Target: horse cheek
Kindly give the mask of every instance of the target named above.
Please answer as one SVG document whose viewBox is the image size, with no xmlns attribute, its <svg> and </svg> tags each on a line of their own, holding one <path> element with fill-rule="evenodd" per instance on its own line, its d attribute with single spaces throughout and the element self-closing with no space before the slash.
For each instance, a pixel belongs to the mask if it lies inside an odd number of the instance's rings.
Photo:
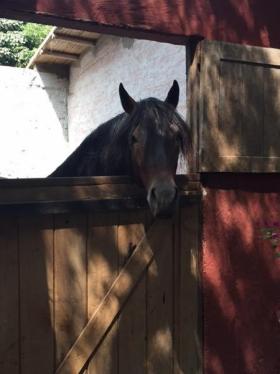
<svg viewBox="0 0 280 374">
<path fill-rule="evenodd" d="M 144 169 L 144 151 L 142 147 L 138 145 L 135 145 L 132 149 L 131 153 L 132 163 L 133 175 L 137 183 L 138 183 L 146 187 L 147 178 L 146 177 Z"/>
</svg>

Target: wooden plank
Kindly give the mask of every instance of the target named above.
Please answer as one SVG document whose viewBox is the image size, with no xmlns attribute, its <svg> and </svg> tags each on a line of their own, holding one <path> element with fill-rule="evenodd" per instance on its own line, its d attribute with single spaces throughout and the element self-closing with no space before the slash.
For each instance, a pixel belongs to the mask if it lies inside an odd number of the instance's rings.
<svg viewBox="0 0 280 374">
<path fill-rule="evenodd" d="M 122 184 L 120 185 L 128 184 L 132 184 L 133 182 L 132 178 L 128 176 L 98 176 L 94 177 L 64 177 L 50 178 L 52 177 L 44 178 L 33 178 L 11 179 L 5 179 L 7 178 L 0 179 L 0 188 L 8 187 L 6 188 L 14 187 L 21 188 L 25 186 L 30 188 L 31 187 L 37 187 L 44 186 L 42 187 L 61 186 L 76 186 L 93 185 Z"/>
<path fill-rule="evenodd" d="M 237 173 L 241 172 L 248 173 L 253 173 L 278 172 L 280 169 L 280 157 L 265 157 L 261 156 L 257 157 L 247 156 L 220 156 L 219 159 L 219 163 L 212 164 L 210 169 L 205 167 L 204 172 L 233 172 Z"/>
<path fill-rule="evenodd" d="M 20 215 L 18 216 L 34 214 L 65 214 L 94 211 L 98 212 L 103 211 L 110 211 L 112 212 L 122 210 L 133 210 L 147 208 L 147 201 L 144 197 L 124 198 L 97 200 L 84 200 L 62 201 L 52 201 L 16 203 L 0 204 L 0 214 L 5 215 Z M 187 195 L 180 198 L 180 202 L 184 203 L 184 201 L 194 198 L 197 194 L 196 192 L 194 193 L 187 193 Z"/>
<path fill-rule="evenodd" d="M 119 319 L 118 330 L 118 373 L 128 373 L 141 374 L 145 372 L 146 350 L 146 279 L 144 276 L 136 287 L 124 308 Z M 145 231 L 146 211 L 126 213 L 121 214 L 120 223 L 118 227 L 118 241 L 119 261 L 120 269 L 123 267 L 141 240 L 145 235 Z"/>
<path fill-rule="evenodd" d="M 96 313 L 94 313 L 63 361 L 55 373 L 68 373 L 79 372 L 87 362 L 92 352 L 98 347 L 104 336 L 108 331 L 122 309 L 129 296 L 153 259 L 154 254 L 153 250 L 158 239 L 158 235 L 162 236 L 166 229 L 166 222 L 158 221 L 152 227 L 149 232 L 141 241 L 121 271 L 110 289 L 100 304 Z M 90 346 L 88 343 L 90 340 Z"/>
<path fill-rule="evenodd" d="M 279 3 L 275 2 L 273 6 L 269 6 L 262 0 L 255 0 L 253 6 L 244 0 L 234 3 L 229 1 L 222 3 L 218 0 L 212 0 L 211 4 L 206 0 L 177 0 L 156 3 L 146 0 L 135 2 L 124 0 L 116 1 L 110 0 L 88 1 L 86 4 L 80 1 L 74 0 L 70 2 L 47 2 L 43 0 L 32 1 L 28 0 L 2 0 L 0 7 L 0 16 L 45 23 L 49 23 L 72 28 L 79 28 L 95 32 L 150 39 L 170 42 L 185 43 L 188 36 L 195 35 L 200 35 L 212 40 L 222 40 L 235 43 L 259 45 L 267 47 L 272 46 L 280 48 L 280 41 L 278 29 L 278 16 L 280 12 Z"/>
<path fill-rule="evenodd" d="M 263 77 L 263 66 L 250 65 L 228 62 L 221 62 L 220 93 L 219 124 L 220 128 L 224 127 L 224 134 L 228 144 L 236 142 L 237 148 L 236 152 L 233 156 L 240 156 L 255 157 L 262 156 L 263 128 L 263 91 L 262 87 Z M 221 152 L 221 156 L 231 156 L 231 154 L 226 152 Z M 223 85 L 227 85 L 225 89 L 221 89 Z M 234 90 L 234 96 L 231 95 Z"/>
<path fill-rule="evenodd" d="M 111 287 L 118 274 L 119 269 L 118 260 L 117 237 L 117 229 L 118 215 L 114 214 L 100 214 L 91 217 L 89 224 L 88 243 L 88 320 L 96 312 L 100 304 Z M 114 326 L 105 337 L 101 344 L 92 356 L 87 368 L 87 374 L 99 374 L 97 373 L 111 374 L 118 365 L 117 348 L 117 326 Z M 89 339 L 88 344 L 92 344 Z"/>
<path fill-rule="evenodd" d="M 49 186 L 43 187 L 19 187 L 14 189 L 10 188 L 0 188 L 0 203 L 6 204 L 10 202 L 23 202 L 56 201 L 91 200 L 101 200 L 118 198 L 121 196 L 132 197 L 136 197 L 143 194 L 144 190 L 137 186 L 133 185 L 118 185 L 120 184 L 113 185 L 107 184 L 109 185 L 76 186 L 68 187 L 59 186 L 51 188 Z M 20 188 L 20 195 L 18 192 L 18 188 Z"/>
<path fill-rule="evenodd" d="M 53 70 L 55 67 L 55 65 L 66 71 L 67 70 L 69 70 L 69 66 L 73 63 L 79 61 L 77 60 L 69 59 L 61 56 L 57 57 L 58 56 L 47 54 L 42 53 L 37 57 L 36 62 L 36 63 L 38 66 L 42 66 L 53 65 Z"/>
<path fill-rule="evenodd" d="M 279 64 L 278 68 L 265 68 L 264 71 L 263 87 L 264 93 L 264 130 L 263 134 L 264 140 L 264 156 L 268 157 L 272 160 L 267 165 L 266 171 L 275 172 L 280 170 L 280 152 L 279 148 L 280 130 L 280 97 L 279 93 L 280 81 L 280 57 L 279 59 Z"/>
<path fill-rule="evenodd" d="M 0 204 L 0 214 L 8 216 L 15 215 L 22 216 L 26 215 L 65 214 L 85 212 L 86 213 L 93 211 L 99 213 L 103 211 L 112 212 L 121 211 L 140 210 L 148 208 L 147 199 L 143 196 L 139 197 L 134 197 L 98 200 L 84 200 L 62 201 L 52 201 L 30 202 Z M 194 201 L 200 198 L 201 190 L 195 191 L 185 191 L 179 194 L 179 206 L 187 205 L 190 201 Z"/>
<path fill-rule="evenodd" d="M 98 176 L 94 177 L 74 177 L 68 178 L 64 177 L 54 178 L 33 178 L 11 179 L 5 179 L 7 178 L 0 179 L 0 188 L 16 188 L 29 187 L 27 188 L 40 187 L 76 186 L 113 185 L 125 185 L 129 184 L 135 185 L 135 181 L 131 177 L 127 176 L 112 176 L 108 177 L 104 176 Z M 199 181 L 199 173 L 191 173 L 187 175 L 176 175 L 176 181 L 179 186 L 183 186 L 190 182 L 195 182 Z"/>
<path fill-rule="evenodd" d="M 11 218 L 1 217 L 0 222 L 0 308 L 0 373 L 18 374 L 20 366 L 19 357 L 20 352 L 19 347 L 19 290 L 18 265 L 18 228 L 17 221 L 14 216 Z"/>
<path fill-rule="evenodd" d="M 68 180 L 64 182 L 58 178 L 50 184 L 48 179 L 29 180 L 0 180 L 0 214 L 16 214 L 20 215 L 31 214 L 55 214 L 81 211 L 98 210 L 111 210 L 142 209 L 147 206 L 146 193 L 144 189 L 134 184 L 129 183 L 119 184 L 109 178 L 106 185 L 106 179 L 101 178 L 81 180 L 73 179 L 73 184 Z M 192 174 L 188 176 L 180 175 L 176 176 L 176 181 L 180 190 L 180 201 L 182 202 L 199 192 L 200 186 L 198 174 Z"/>
<path fill-rule="evenodd" d="M 179 311 L 177 323 L 179 332 L 179 343 L 177 349 L 178 365 L 180 369 L 179 373 L 191 373 L 202 374 L 202 368 L 203 364 L 202 357 L 202 345 L 201 334 L 202 322 L 200 294 L 199 255 L 200 245 L 200 204 L 193 204 L 181 210 L 180 223 L 180 247 L 176 249 L 179 253 L 180 258 L 179 265 L 179 282 L 178 286 L 179 294 Z"/>
<path fill-rule="evenodd" d="M 173 363 L 173 368 L 174 374 L 181 374 L 185 372 L 181 370 L 180 360 L 180 342 L 181 338 L 180 315 L 180 307 L 181 309 L 180 296 L 181 262 L 181 252 L 180 248 L 181 242 L 180 234 L 181 232 L 180 228 L 181 222 L 180 218 L 181 216 L 181 209 L 176 212 L 176 216 L 174 218 L 173 229 L 174 251 L 173 255 L 174 259 L 173 264 L 174 282 L 173 286 L 174 304 L 173 308 L 174 314 L 174 337 L 173 342 L 174 346 Z"/>
<path fill-rule="evenodd" d="M 244 120 L 244 100 L 246 104 L 248 104 L 245 96 L 245 88 L 243 72 L 243 66 L 240 64 L 235 64 L 228 62 L 220 62 L 219 97 L 218 120 L 218 124 L 208 124 L 211 126 L 218 127 L 216 131 L 220 131 L 220 142 L 215 144 L 219 157 L 228 157 L 228 160 L 236 160 L 238 163 L 238 156 L 249 156 L 246 152 L 246 147 L 241 143 L 246 139 L 242 138 L 245 132 L 243 128 L 246 124 Z M 213 160 L 213 164 L 217 163 L 219 165 L 220 160 Z M 221 167 L 224 167 L 222 163 Z"/>
<path fill-rule="evenodd" d="M 145 190 L 135 185 L 105 185 L 101 186 L 86 186 L 64 187 L 60 186 L 56 187 L 30 187 L 2 188 L 0 186 L 0 204 L 5 205 L 13 203 L 25 203 L 48 202 L 56 201 L 64 203 L 74 201 L 81 201 L 112 200 L 120 198 L 137 198 L 146 197 L 146 193 Z M 187 187 L 183 186 L 183 188 L 187 188 L 187 191 L 194 191 L 198 190 L 199 184 L 196 182 L 190 182 Z M 185 191 L 181 191 L 181 195 L 183 196 Z M 19 192 L 19 188 L 20 188 L 20 195 Z"/>
<path fill-rule="evenodd" d="M 155 253 L 154 259 L 148 270 L 147 277 L 147 368 L 147 374 L 169 374 L 173 373 L 173 282 L 173 237 L 172 222 L 167 220 L 165 230 L 162 234 L 158 234 L 154 249 Z M 161 249 L 156 251 L 156 247 Z"/>
<path fill-rule="evenodd" d="M 195 173 L 195 172 L 199 171 L 199 151 L 200 147 L 199 140 L 200 142 L 199 131 L 199 102 L 200 78 L 201 56 L 201 45 L 198 45 L 195 52 L 193 50 L 194 56 L 191 56 L 191 49 L 189 46 L 187 49 L 187 56 L 188 70 L 187 85 L 188 89 L 187 102 L 187 122 L 190 126 L 192 141 L 192 156 L 190 160 L 190 171 Z"/>
<path fill-rule="evenodd" d="M 222 134 L 216 126 L 219 122 L 218 118 L 219 100 L 219 89 L 218 85 L 219 79 L 219 69 L 220 53 L 219 49 L 215 49 L 211 44 L 203 41 L 201 44 L 201 62 L 200 95 L 201 101 L 199 107 L 199 147 L 200 171 L 208 171 L 212 166 L 213 162 L 219 158 L 219 150 L 216 144 L 221 144 L 223 139 L 221 139 Z"/>
<path fill-rule="evenodd" d="M 272 48 L 266 49 L 261 47 L 257 47 L 246 45 L 241 45 L 214 41 L 210 43 L 214 48 L 218 48 L 223 60 L 226 60 L 234 62 L 246 62 L 251 64 L 268 65 L 272 66 L 280 64 L 280 50 Z"/>
<path fill-rule="evenodd" d="M 116 199 L 120 197 L 133 197 L 142 196 L 144 192 L 143 190 L 132 185 L 128 185 L 124 187 L 120 185 L 103 185 L 105 186 L 75 187 L 71 188 L 65 187 L 50 188 L 48 187 L 44 188 L 39 187 L 35 189 L 29 188 L 21 188 L 21 194 L 18 194 L 18 190 L 10 190 L 6 189 L 0 190 L 0 195 L 1 197 L 0 204 L 6 204 L 10 202 L 22 202 L 31 203 L 29 202 L 58 201 L 65 202 L 83 200 L 87 201 L 90 200 L 103 200 Z"/>
<path fill-rule="evenodd" d="M 249 156 L 254 157 L 263 156 L 263 117 L 264 113 L 263 96 L 263 72 L 264 70 L 262 66 L 241 64 L 241 75 L 240 79 L 242 82 L 242 89 L 239 94 L 242 100 L 239 99 L 235 104 L 240 106 L 242 128 L 240 134 L 240 156 Z M 236 123 L 240 118 L 236 117 Z M 234 79 L 231 83 L 235 84 Z M 222 112 L 222 108 L 220 108 L 220 113 Z M 228 68 L 233 65 L 231 63 Z M 230 141 L 230 136 L 227 137 Z M 231 139 L 233 139 L 232 135 Z"/>
<path fill-rule="evenodd" d="M 54 372 L 54 342 L 53 319 L 53 218 L 48 216 L 41 217 L 37 216 L 29 219 L 25 217 L 20 220 L 19 227 L 20 279 L 20 318 L 21 334 L 20 338 L 21 346 L 21 373 L 32 374 L 42 373 L 48 374 Z"/>
<path fill-rule="evenodd" d="M 41 51 L 40 56 L 45 57 L 49 57 L 61 60 L 63 61 L 66 60 L 70 62 L 75 62 L 79 61 L 79 55 L 63 52 L 57 51 L 53 51 L 45 49 Z M 38 62 L 40 61 L 39 59 Z"/>
<path fill-rule="evenodd" d="M 86 252 L 86 225 L 87 219 L 85 215 L 55 216 L 54 251 L 54 320 L 56 344 L 56 365 L 59 365 L 87 322 L 87 288 L 86 263 L 87 259 Z"/>
<path fill-rule="evenodd" d="M 76 44 L 87 47 L 91 47 L 95 45 L 97 39 L 92 39 L 81 37 L 75 36 L 71 36 L 63 34 L 59 32 L 55 31 L 53 36 L 52 39 L 57 39 L 58 41 L 70 43 L 72 44 Z"/>
<path fill-rule="evenodd" d="M 55 37 L 55 38 L 51 40 L 45 48 L 45 49 L 50 50 L 59 51 L 65 53 L 69 53 L 75 55 L 82 56 L 80 55 L 87 51 L 89 47 L 84 45 L 65 40 L 61 39 L 59 39 Z M 58 63 L 62 60 L 51 57 L 50 56 L 50 60 L 57 61 Z M 92 42 L 90 46 L 93 46 Z"/>
<path fill-rule="evenodd" d="M 219 155 L 224 159 L 221 168 L 231 170 L 236 168 L 240 171 L 243 171 L 238 163 L 239 157 L 258 157 L 262 156 L 263 129 L 263 94 L 262 90 L 263 74 L 263 66 L 255 66 L 229 62 L 220 62 L 220 77 L 219 84 L 220 88 L 219 97 L 219 120 L 218 125 L 221 136 L 221 143 L 217 142 L 216 146 L 219 150 Z M 219 160 L 217 160 L 217 164 L 216 169 L 219 167 Z M 216 124 L 209 124 L 211 127 Z M 236 161 L 237 165 L 233 165 Z"/>
<path fill-rule="evenodd" d="M 87 39 L 94 41 L 99 38 L 100 35 L 99 34 L 85 31 L 79 29 L 79 30 L 71 28 L 72 29 L 66 28 L 56 28 L 55 31 L 60 34 L 65 35 L 74 36 L 82 38 Z"/>
</svg>

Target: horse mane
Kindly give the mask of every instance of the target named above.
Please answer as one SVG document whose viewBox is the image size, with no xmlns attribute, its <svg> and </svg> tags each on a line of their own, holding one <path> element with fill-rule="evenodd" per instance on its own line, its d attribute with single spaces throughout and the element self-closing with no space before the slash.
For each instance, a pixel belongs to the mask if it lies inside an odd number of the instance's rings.
<svg viewBox="0 0 280 374">
<path fill-rule="evenodd" d="M 127 113 L 122 113 L 99 126 L 88 135 L 77 148 L 49 177 L 72 177 L 77 176 L 120 175 L 126 174 L 128 163 L 123 161 L 127 158 L 123 151 L 116 148 L 120 148 L 125 139 L 121 139 L 121 142 L 116 140 L 117 129 L 121 126 L 127 116 Z M 115 158 L 108 162 L 111 152 L 115 153 Z M 117 170 L 116 165 L 121 165 L 120 170 Z M 120 157 L 122 157 L 122 162 L 120 162 Z M 126 150 L 127 146 L 122 149 Z"/>
<path fill-rule="evenodd" d="M 87 136 L 77 149 L 49 176 L 52 177 L 72 176 L 125 175 L 132 175 L 132 171 L 129 145 L 131 136 L 134 130 L 141 122 L 146 115 L 153 117 L 155 123 L 163 132 L 171 124 L 178 128 L 181 138 L 181 153 L 186 156 L 191 143 L 190 132 L 186 123 L 172 106 L 155 98 L 147 98 L 137 103 L 136 107 L 130 115 L 123 113 L 104 123 Z"/>
</svg>

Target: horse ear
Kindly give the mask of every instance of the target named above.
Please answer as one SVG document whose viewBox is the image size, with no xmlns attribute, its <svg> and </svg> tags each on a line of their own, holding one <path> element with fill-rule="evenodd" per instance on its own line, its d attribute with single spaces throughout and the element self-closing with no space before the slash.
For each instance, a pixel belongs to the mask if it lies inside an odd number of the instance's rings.
<svg viewBox="0 0 280 374">
<path fill-rule="evenodd" d="M 120 83 L 119 88 L 119 94 L 122 105 L 124 110 L 129 114 L 132 112 L 136 104 L 136 103 L 133 98 L 131 98 L 125 89 L 122 83 Z"/>
<path fill-rule="evenodd" d="M 179 99 L 179 86 L 177 81 L 175 79 L 174 81 L 172 87 L 171 87 L 165 100 L 165 102 L 171 105 L 175 108 L 177 107 Z"/>
</svg>

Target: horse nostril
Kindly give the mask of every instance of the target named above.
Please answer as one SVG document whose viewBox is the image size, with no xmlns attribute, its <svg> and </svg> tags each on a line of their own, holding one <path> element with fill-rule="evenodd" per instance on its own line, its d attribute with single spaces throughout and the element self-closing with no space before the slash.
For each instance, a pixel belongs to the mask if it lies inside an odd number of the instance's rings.
<svg viewBox="0 0 280 374">
<path fill-rule="evenodd" d="M 156 199 L 156 189 L 154 186 L 151 190 L 151 197 L 154 199 Z"/>
<path fill-rule="evenodd" d="M 179 188 L 175 187 L 174 200 L 176 200 L 178 196 L 178 189 Z"/>
<path fill-rule="evenodd" d="M 170 217 L 175 208 L 178 195 L 178 189 L 175 184 L 165 183 L 158 183 L 150 188 L 147 198 L 152 212 L 154 216 Z"/>
<path fill-rule="evenodd" d="M 156 187 L 152 187 L 150 191 L 150 196 L 151 200 L 156 201 L 162 204 L 168 204 L 176 200 L 178 195 L 178 189 L 176 186 L 170 188 L 169 186 L 168 188 L 165 186 L 154 186 Z"/>
</svg>

